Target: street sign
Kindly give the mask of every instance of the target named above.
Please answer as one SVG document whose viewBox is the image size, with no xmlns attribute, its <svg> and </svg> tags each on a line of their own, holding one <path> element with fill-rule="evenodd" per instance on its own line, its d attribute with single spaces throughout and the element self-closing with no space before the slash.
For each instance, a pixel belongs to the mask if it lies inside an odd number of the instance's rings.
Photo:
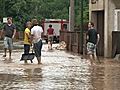
<svg viewBox="0 0 120 90">
<path fill-rule="evenodd" d="M 3 23 L 7 23 L 7 17 L 4 17 L 3 19 Z"/>
</svg>

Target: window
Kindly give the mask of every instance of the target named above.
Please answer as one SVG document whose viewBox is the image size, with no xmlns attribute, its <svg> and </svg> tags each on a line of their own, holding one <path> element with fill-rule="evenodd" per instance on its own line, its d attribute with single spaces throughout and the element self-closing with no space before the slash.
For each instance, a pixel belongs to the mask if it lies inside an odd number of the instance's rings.
<svg viewBox="0 0 120 90">
<path fill-rule="evenodd" d="M 114 31 L 120 31 L 120 9 L 116 9 L 114 13 Z"/>
</svg>

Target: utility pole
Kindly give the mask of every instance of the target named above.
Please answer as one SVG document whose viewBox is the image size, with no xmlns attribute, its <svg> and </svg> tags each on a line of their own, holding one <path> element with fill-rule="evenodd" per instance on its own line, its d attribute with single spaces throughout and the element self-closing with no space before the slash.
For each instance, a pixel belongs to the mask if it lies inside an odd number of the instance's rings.
<svg viewBox="0 0 120 90">
<path fill-rule="evenodd" d="M 83 54 L 84 54 L 83 49 L 84 48 L 83 45 L 84 44 L 83 41 L 83 0 L 81 0 L 81 21 L 80 26 L 81 24 L 81 33 L 80 31 L 81 35 L 80 33 L 81 38 L 80 36 L 81 40 L 81 49 L 80 53 Z"/>
<path fill-rule="evenodd" d="M 74 0 L 70 0 L 70 4 L 69 13 L 70 11 L 69 16 L 69 25 L 70 23 L 69 27 L 70 31 L 74 31 Z"/>
</svg>

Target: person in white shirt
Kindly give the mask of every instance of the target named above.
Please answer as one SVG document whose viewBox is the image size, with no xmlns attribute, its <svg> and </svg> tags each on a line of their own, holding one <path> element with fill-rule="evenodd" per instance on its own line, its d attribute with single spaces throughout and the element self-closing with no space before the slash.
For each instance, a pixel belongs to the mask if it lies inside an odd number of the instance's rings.
<svg viewBox="0 0 120 90">
<path fill-rule="evenodd" d="M 43 43 L 42 42 L 42 36 L 41 38 L 43 31 L 43 30 L 41 26 L 38 26 L 38 22 L 37 19 L 34 19 L 32 20 L 33 26 L 31 30 L 31 33 L 33 45 L 34 51 L 38 61 L 38 64 L 41 64 L 41 51 Z"/>
</svg>

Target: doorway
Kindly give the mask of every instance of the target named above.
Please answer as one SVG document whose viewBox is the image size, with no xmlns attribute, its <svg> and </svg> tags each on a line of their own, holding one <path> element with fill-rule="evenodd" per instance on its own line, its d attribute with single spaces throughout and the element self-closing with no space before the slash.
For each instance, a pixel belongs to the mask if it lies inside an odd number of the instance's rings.
<svg viewBox="0 0 120 90">
<path fill-rule="evenodd" d="M 97 52 L 99 56 L 104 56 L 104 11 L 93 11 L 92 14 L 92 20 L 95 24 L 95 27 L 97 31 L 100 35 L 100 40 L 97 48 Z"/>
</svg>

